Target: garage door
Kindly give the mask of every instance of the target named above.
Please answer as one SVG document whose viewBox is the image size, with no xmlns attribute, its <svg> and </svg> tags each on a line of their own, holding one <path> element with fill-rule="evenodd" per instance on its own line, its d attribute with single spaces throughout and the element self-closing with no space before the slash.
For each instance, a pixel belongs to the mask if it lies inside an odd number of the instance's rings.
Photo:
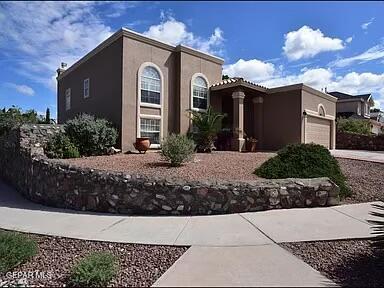
<svg viewBox="0 0 384 288">
<path fill-rule="evenodd" d="M 322 145 L 328 148 L 330 147 L 331 124 L 330 120 L 323 119 L 315 117 L 310 117 L 310 115 L 307 119 L 307 126 L 305 130 L 306 136 L 306 143 L 311 143 L 311 142 Z"/>
</svg>

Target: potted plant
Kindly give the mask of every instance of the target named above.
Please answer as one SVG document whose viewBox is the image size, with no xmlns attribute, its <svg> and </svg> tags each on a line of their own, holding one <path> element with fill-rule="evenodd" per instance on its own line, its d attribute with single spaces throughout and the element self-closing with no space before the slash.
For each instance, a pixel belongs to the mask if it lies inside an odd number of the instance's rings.
<svg viewBox="0 0 384 288">
<path fill-rule="evenodd" d="M 136 150 L 137 149 L 141 154 L 142 152 L 144 153 L 149 149 L 151 144 L 150 142 L 150 138 L 148 137 L 138 137 L 137 139 L 136 137 L 136 142 L 134 143 L 133 144 Z"/>
<path fill-rule="evenodd" d="M 250 137 L 246 139 L 246 141 L 247 151 L 252 152 L 256 152 L 257 146 L 257 144 L 258 140 L 256 138 Z"/>
</svg>

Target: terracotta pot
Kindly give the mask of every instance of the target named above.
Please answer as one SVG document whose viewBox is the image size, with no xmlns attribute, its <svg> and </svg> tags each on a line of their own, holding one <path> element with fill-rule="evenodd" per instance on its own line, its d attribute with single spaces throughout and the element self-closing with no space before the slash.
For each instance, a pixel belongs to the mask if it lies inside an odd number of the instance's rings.
<svg viewBox="0 0 384 288">
<path fill-rule="evenodd" d="M 247 143 L 247 150 L 250 152 L 256 152 L 257 146 L 257 140 L 248 140 Z"/>
<path fill-rule="evenodd" d="M 138 137 L 140 138 L 136 138 L 136 142 L 134 143 L 133 144 L 136 149 L 141 153 L 143 152 L 144 154 L 149 148 L 151 143 L 150 142 L 150 138 L 148 137 Z"/>
</svg>

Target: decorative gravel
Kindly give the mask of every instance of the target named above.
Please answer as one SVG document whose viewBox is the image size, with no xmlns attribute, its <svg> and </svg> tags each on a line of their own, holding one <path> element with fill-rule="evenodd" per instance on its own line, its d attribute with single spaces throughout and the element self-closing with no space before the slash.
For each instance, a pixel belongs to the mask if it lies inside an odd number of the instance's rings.
<svg viewBox="0 0 384 288">
<path fill-rule="evenodd" d="M 38 242 L 39 250 L 38 254 L 29 261 L 12 270 L 14 272 L 18 271 L 27 272 L 37 271 L 52 275 L 52 277 L 46 277 L 46 279 L 28 279 L 25 283 L 22 278 L 12 280 L 0 275 L 0 286 L 17 282 L 27 284 L 27 286 L 41 286 L 52 287 L 65 286 L 72 266 L 77 260 L 91 252 L 96 251 L 107 251 L 113 253 L 118 259 L 119 270 L 116 278 L 112 280 L 109 286 L 115 287 L 128 286 L 151 286 L 182 254 L 189 248 L 185 247 L 162 246 L 114 243 L 110 242 L 89 241 L 59 237 L 44 236 L 32 234 L 27 234 Z"/>
<path fill-rule="evenodd" d="M 341 241 L 330 241 L 310 242 L 290 243 L 280 244 L 285 248 L 333 281 L 342 286 L 351 287 L 382 287 L 384 283 L 384 252 L 376 251 L 371 247 L 369 240 L 343 240 Z"/>
<path fill-rule="evenodd" d="M 364 161 L 344 159 L 337 159 L 344 174 L 347 178 L 348 183 L 352 189 L 352 196 L 347 198 L 342 202 L 347 203 L 355 203 L 377 201 L 384 201 L 384 164 Z"/>
<path fill-rule="evenodd" d="M 274 153 L 244 153 L 225 151 L 218 151 L 211 153 L 199 153 L 194 155 L 194 160 L 180 167 L 171 167 L 161 159 L 159 152 L 148 152 L 145 154 L 120 154 L 109 156 L 99 156 L 62 160 L 73 165 L 98 169 L 124 172 L 129 173 L 135 173 L 143 175 L 153 175 L 163 177 L 172 177 L 190 180 L 212 179 L 219 180 L 253 180 L 259 178 L 252 172 L 265 161 L 275 155 Z"/>
</svg>

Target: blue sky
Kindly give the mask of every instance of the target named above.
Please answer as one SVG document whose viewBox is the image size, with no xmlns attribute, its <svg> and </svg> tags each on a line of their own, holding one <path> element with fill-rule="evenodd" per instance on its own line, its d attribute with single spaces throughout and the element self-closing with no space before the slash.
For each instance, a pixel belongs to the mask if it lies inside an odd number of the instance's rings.
<svg viewBox="0 0 384 288">
<path fill-rule="evenodd" d="M 257 83 L 271 87 L 303 82 L 318 89 L 327 87 L 328 91 L 337 90 L 349 93 L 373 93 L 376 105 L 384 109 L 384 9 L 384 2 L 184 2 L 0 2 L 0 107 L 16 105 L 25 109 L 34 109 L 43 113 L 48 106 L 56 116 L 56 92 L 55 71 L 61 62 L 72 64 L 121 27 L 125 27 L 172 44 L 184 44 L 225 58 L 224 74 L 244 77 Z"/>
</svg>

